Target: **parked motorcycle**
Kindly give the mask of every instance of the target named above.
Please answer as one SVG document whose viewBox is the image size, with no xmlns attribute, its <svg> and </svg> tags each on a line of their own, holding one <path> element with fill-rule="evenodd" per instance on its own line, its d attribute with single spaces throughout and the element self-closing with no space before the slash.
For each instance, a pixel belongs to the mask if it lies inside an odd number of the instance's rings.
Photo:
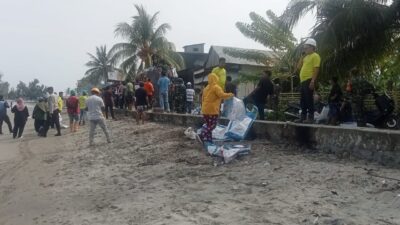
<svg viewBox="0 0 400 225">
<path fill-rule="evenodd" d="M 363 109 L 362 112 L 361 119 L 362 125 L 366 124 L 366 125 L 370 124 L 378 128 L 395 129 L 399 129 L 399 120 L 398 116 L 394 112 L 395 107 L 395 103 L 393 99 L 386 93 L 380 95 L 373 91 L 372 94 L 376 108 L 377 109 L 369 110 Z"/>
</svg>

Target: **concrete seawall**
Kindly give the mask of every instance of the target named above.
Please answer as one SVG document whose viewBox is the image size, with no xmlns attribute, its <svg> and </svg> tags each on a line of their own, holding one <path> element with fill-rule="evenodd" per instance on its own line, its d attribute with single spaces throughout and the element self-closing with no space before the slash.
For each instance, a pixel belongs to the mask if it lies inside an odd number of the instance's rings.
<svg viewBox="0 0 400 225">
<path fill-rule="evenodd" d="M 370 128 L 346 128 L 333 126 L 317 125 L 310 125 L 281 122 L 263 121 L 256 121 L 253 126 L 250 135 L 254 138 L 267 139 L 273 142 L 281 143 L 302 144 L 319 150 L 325 152 L 332 153 L 345 157 L 350 155 L 358 158 L 377 162 L 388 166 L 400 168 L 400 131 L 381 130 Z M 198 128 L 202 123 L 202 117 L 190 115 L 165 113 L 155 113 L 147 113 L 151 121 L 162 123 L 167 123 L 185 127 L 193 126 Z M 228 123 L 227 119 L 221 118 L 219 123 L 224 124 Z"/>
</svg>

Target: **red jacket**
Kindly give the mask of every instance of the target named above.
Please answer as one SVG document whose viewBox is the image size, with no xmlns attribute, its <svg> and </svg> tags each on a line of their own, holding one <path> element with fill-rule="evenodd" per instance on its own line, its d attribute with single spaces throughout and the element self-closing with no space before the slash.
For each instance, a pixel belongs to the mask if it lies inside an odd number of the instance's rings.
<svg viewBox="0 0 400 225">
<path fill-rule="evenodd" d="M 148 81 L 144 83 L 144 88 L 146 91 L 148 96 L 152 96 L 154 92 L 154 87 L 152 83 L 150 82 L 152 81 Z"/>
</svg>

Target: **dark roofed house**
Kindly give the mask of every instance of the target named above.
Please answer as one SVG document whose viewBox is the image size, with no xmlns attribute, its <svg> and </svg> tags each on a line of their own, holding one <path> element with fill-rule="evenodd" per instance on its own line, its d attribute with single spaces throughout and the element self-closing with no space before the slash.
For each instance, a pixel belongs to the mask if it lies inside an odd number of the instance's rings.
<svg viewBox="0 0 400 225">
<path fill-rule="evenodd" d="M 184 79 L 185 83 L 190 82 L 193 84 L 194 82 L 193 78 L 197 71 L 202 70 L 207 59 L 208 55 L 207 53 L 204 53 L 204 44 L 194 44 L 196 45 L 192 45 L 184 46 L 184 52 L 179 52 L 179 53 L 182 57 L 184 59 L 185 67 L 178 71 L 177 72 L 179 76 L 180 77 Z"/>
<path fill-rule="evenodd" d="M 210 51 L 209 49 L 208 57 L 205 62 L 203 70 L 199 70 L 195 71 L 194 76 L 194 84 L 199 87 L 203 86 L 207 81 L 207 75 L 211 72 L 214 67 L 218 66 L 220 58 L 226 58 L 226 64 L 227 76 L 231 76 L 233 80 L 238 80 L 240 72 L 253 71 L 260 71 L 266 68 L 266 64 L 264 63 L 258 62 L 251 60 L 235 57 L 232 56 L 226 53 L 227 49 L 235 51 L 248 51 L 257 52 L 268 58 L 275 58 L 273 51 L 256 50 L 230 47 L 224 46 L 211 46 Z M 254 83 L 242 83 L 238 85 L 237 95 L 241 98 L 248 95 L 252 91 L 254 90 Z"/>
</svg>

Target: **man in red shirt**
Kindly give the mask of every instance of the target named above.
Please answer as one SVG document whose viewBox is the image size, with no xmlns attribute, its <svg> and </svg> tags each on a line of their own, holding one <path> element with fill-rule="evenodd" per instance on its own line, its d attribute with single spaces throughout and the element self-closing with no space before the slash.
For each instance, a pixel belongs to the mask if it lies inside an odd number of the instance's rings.
<svg viewBox="0 0 400 225">
<path fill-rule="evenodd" d="M 146 90 L 148 101 L 148 107 L 151 108 L 152 108 L 153 103 L 154 87 L 152 83 L 150 78 L 148 78 L 146 82 L 144 84 L 144 89 Z"/>
<path fill-rule="evenodd" d="M 78 130 L 79 124 L 79 115 L 80 113 L 79 100 L 76 96 L 76 94 L 74 90 L 73 89 L 70 93 L 70 97 L 68 98 L 66 102 L 68 115 L 69 116 L 70 126 L 70 130 L 71 132 L 75 132 Z"/>
</svg>

